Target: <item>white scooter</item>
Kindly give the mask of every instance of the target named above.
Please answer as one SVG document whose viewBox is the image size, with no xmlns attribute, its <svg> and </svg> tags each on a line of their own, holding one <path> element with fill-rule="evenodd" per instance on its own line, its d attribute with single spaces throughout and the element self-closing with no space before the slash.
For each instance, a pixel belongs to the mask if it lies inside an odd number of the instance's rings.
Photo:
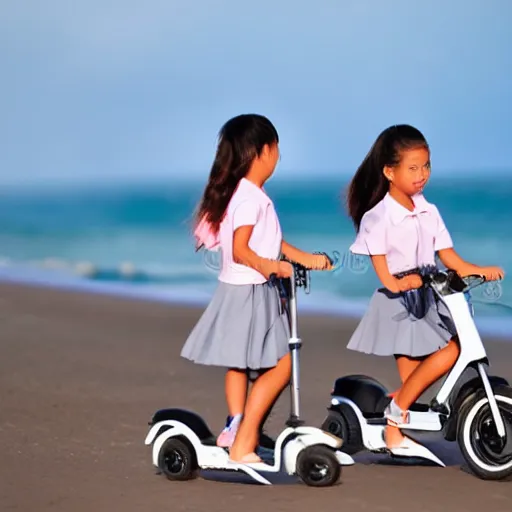
<svg viewBox="0 0 512 512">
<path fill-rule="evenodd" d="M 447 441 L 457 441 L 469 467 L 480 479 L 499 480 L 512 475 L 512 390 L 505 379 L 487 375 L 486 368 L 489 364 L 484 346 L 473 320 L 473 310 L 468 300 L 469 290 L 486 281 L 482 276 L 472 276 L 462 279 L 453 271 L 444 271 L 436 271 L 424 277 L 424 285 L 432 288 L 439 299 L 447 306 L 457 331 L 461 350 L 458 360 L 446 377 L 437 395 L 429 405 L 416 403 L 410 408 L 409 422 L 398 427 L 412 431 L 441 431 Z M 384 410 L 390 401 L 387 389 L 375 379 L 362 375 L 349 375 L 336 380 L 332 392 L 328 416 L 323 423 L 322 428 L 344 439 L 343 452 L 354 454 L 365 449 L 378 453 L 391 453 L 392 456 L 428 459 L 444 467 L 443 462 L 427 448 L 418 443 L 415 448 L 387 450 L 383 435 L 386 424 Z"/>
<path fill-rule="evenodd" d="M 257 482 L 268 485 L 272 483 L 265 477 L 270 473 L 277 473 L 283 470 L 290 475 L 296 475 L 309 486 L 321 487 L 330 486 L 337 482 L 341 473 L 341 465 L 353 465 L 354 461 L 351 456 L 339 450 L 343 442 L 339 437 L 315 427 L 304 426 L 300 419 L 299 396 L 299 352 L 302 342 L 297 333 L 297 306 L 296 289 L 303 286 L 309 294 L 309 270 L 294 263 L 294 277 L 286 280 L 277 280 L 273 275 L 271 280 L 275 286 L 279 286 L 282 297 L 286 299 L 289 313 L 291 334 L 289 345 L 292 358 L 291 395 L 291 413 L 285 427 L 276 440 L 274 450 L 270 451 L 270 460 L 260 463 L 238 463 L 230 461 L 228 450 L 216 446 L 216 439 L 202 418 L 193 412 L 181 409 L 165 409 L 157 411 L 150 422 L 151 427 L 145 440 L 145 445 L 152 445 L 152 463 L 171 480 L 187 480 L 193 478 L 200 469 L 243 471 Z"/>
</svg>

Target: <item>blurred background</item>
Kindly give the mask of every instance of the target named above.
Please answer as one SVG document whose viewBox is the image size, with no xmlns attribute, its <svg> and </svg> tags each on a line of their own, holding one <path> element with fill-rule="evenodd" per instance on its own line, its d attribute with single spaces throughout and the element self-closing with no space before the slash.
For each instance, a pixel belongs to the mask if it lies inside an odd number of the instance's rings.
<svg viewBox="0 0 512 512">
<path fill-rule="evenodd" d="M 338 251 L 344 263 L 338 272 L 313 275 L 312 293 L 302 303 L 308 307 L 344 314 L 360 314 L 378 281 L 369 267 L 345 257 L 355 234 L 344 210 L 343 193 L 348 181 L 380 132 L 391 124 L 411 123 L 422 131 L 431 145 L 433 171 L 426 198 L 438 205 L 460 254 L 473 263 L 500 265 L 512 273 L 512 167 L 508 153 L 512 132 L 511 2 L 504 0 L 410 2 L 406 0 L 346 0 L 241 2 L 233 0 L 94 0 L 73 2 L 28 0 L 0 3 L 0 55 L 3 66 L 0 86 L 0 277 L 188 302 L 205 302 L 216 285 L 216 255 L 195 253 L 190 231 L 191 216 L 207 179 L 221 125 L 235 114 L 254 112 L 268 116 L 279 130 L 282 159 L 267 189 L 274 199 L 287 241 L 307 250 Z M 499 287 L 491 286 L 474 293 L 475 311 L 488 330 L 509 332 L 512 325 L 512 287 L 505 282 Z"/>
</svg>

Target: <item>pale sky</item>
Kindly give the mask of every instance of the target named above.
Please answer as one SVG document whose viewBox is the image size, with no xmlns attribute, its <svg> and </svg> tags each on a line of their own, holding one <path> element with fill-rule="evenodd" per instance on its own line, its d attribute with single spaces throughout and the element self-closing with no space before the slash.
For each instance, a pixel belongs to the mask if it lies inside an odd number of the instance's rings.
<svg viewBox="0 0 512 512">
<path fill-rule="evenodd" d="M 228 118 L 239 113 L 256 112 L 269 116 L 280 132 L 282 157 L 279 170 L 285 175 L 353 172 L 380 131 L 391 124 L 409 122 L 424 132 L 432 148 L 433 168 L 449 172 L 512 167 L 508 153 L 512 134 L 512 2 L 508 0 L 432 0 L 428 2 L 409 0 L 260 0 L 254 3 L 237 0 L 78 0 L 73 2 L 61 0 L 5 0 L 0 3 L 0 57 L 2 64 L 0 87 L 0 183 L 19 182 L 35 183 L 45 179 L 119 180 L 136 178 L 206 176 L 212 161 L 218 129 Z"/>
</svg>

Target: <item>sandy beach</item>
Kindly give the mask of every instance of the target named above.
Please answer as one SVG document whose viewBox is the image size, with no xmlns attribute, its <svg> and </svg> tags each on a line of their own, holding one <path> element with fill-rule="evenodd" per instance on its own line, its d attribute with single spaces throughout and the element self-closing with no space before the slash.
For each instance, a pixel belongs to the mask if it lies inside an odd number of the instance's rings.
<svg viewBox="0 0 512 512">
<path fill-rule="evenodd" d="M 0 447 L 3 459 L 0 465 L 0 511 L 119 511 L 130 512 L 156 510 L 229 512 L 243 509 L 247 512 L 261 510 L 292 511 L 328 510 L 373 511 L 509 511 L 512 497 L 512 482 L 483 482 L 466 472 L 457 446 L 429 438 L 429 442 L 447 463 L 448 468 L 399 464 L 366 455 L 356 456 L 358 464 L 344 469 L 339 486 L 317 490 L 285 479 L 271 487 L 255 485 L 240 477 L 207 473 L 192 482 L 173 483 L 156 474 L 151 464 L 150 449 L 143 444 L 148 422 L 156 409 L 171 406 L 190 408 L 202 414 L 215 433 L 223 426 L 226 414 L 223 392 L 223 369 L 198 367 L 178 357 L 182 344 L 202 310 L 147 302 L 24 286 L 1 284 L 0 289 L 1 334 L 0 339 Z M 300 333 L 303 339 L 301 384 L 303 415 L 306 422 L 319 426 L 324 418 L 333 379 L 346 373 L 364 372 L 376 377 L 392 388 L 398 381 L 393 360 L 349 353 L 345 347 L 355 321 L 329 317 L 301 316 Z M 512 380 L 512 343 L 488 339 L 487 345 L 493 373 Z M 288 411 L 288 394 L 284 393 L 267 425 L 269 433 L 276 435 Z"/>
</svg>

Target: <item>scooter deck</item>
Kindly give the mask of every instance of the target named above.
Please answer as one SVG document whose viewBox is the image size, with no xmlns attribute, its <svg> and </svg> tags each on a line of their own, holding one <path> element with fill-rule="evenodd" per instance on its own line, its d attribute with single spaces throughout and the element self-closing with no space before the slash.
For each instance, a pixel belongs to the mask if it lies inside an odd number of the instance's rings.
<svg viewBox="0 0 512 512">
<path fill-rule="evenodd" d="M 419 411 L 409 410 L 410 420 L 408 423 L 397 425 L 398 428 L 409 430 L 418 430 L 436 432 L 442 430 L 442 425 L 439 414 L 430 410 L 426 411 Z M 385 427 L 387 424 L 387 420 L 382 416 L 378 418 L 365 418 L 367 425 L 375 427 Z"/>
<path fill-rule="evenodd" d="M 260 438 L 260 442 L 256 449 L 256 453 L 262 460 L 265 464 L 269 466 L 273 466 L 275 462 L 274 455 L 274 451 L 275 441 L 269 437 L 264 435 Z M 229 457 L 229 449 L 224 447 L 218 447 L 216 443 L 218 439 L 214 436 L 212 436 L 201 440 L 201 444 L 206 447 L 219 449 L 223 450 Z M 215 469 L 223 469 L 223 465 L 222 467 L 218 467 Z M 234 469 L 230 467 L 230 471 Z"/>
<path fill-rule="evenodd" d="M 275 441 L 271 438 L 265 434 L 261 434 L 259 442 L 258 447 L 267 450 L 273 450 L 275 446 Z M 213 435 L 207 438 L 201 439 L 201 443 L 205 446 L 213 446 L 211 447 L 217 446 L 217 438 Z"/>
<path fill-rule="evenodd" d="M 446 466 L 434 453 L 417 441 L 408 442 L 407 446 L 390 450 L 387 448 L 384 436 L 385 425 L 373 425 L 369 424 L 365 427 L 364 434 L 364 444 L 366 449 L 374 453 L 388 455 L 394 458 L 409 459 L 417 458 L 429 460 L 440 466 Z M 403 426 L 410 430 L 410 425 Z"/>
<path fill-rule="evenodd" d="M 372 412 L 362 411 L 363 415 L 367 422 L 373 424 L 381 424 L 381 421 L 385 423 L 384 416 L 384 407 L 381 407 L 379 411 Z M 423 412 L 423 413 L 431 411 L 431 407 L 427 404 L 419 403 L 413 403 L 409 409 L 409 411 L 419 412 Z"/>
<path fill-rule="evenodd" d="M 275 462 L 274 454 L 274 450 L 260 445 L 258 445 L 256 449 L 256 453 L 262 460 L 266 465 L 273 466 Z M 218 448 L 224 450 L 229 456 L 229 449 L 222 447 L 216 447 L 216 438 L 206 440 L 201 443 L 205 446 Z"/>
<path fill-rule="evenodd" d="M 226 450 L 216 447 L 212 447 L 211 451 L 223 450 L 225 456 L 221 455 L 217 452 L 216 460 L 209 463 L 202 463 L 201 468 L 205 470 L 212 470 L 230 472 L 243 472 L 261 484 L 272 485 L 270 481 L 263 475 L 267 474 L 276 474 L 282 471 L 283 468 L 275 466 L 274 451 L 263 448 L 258 449 L 258 454 L 262 459 L 262 463 L 240 463 L 229 460 L 229 456 Z M 351 457 L 338 450 L 334 453 L 340 465 L 353 465 L 355 462 Z"/>
<path fill-rule="evenodd" d="M 387 451 L 393 457 L 399 459 L 419 459 L 428 460 L 442 467 L 445 467 L 445 465 L 441 459 L 440 459 L 432 452 L 426 447 L 418 443 L 411 440 L 408 440 L 407 446 L 400 448 L 395 448 Z"/>
<path fill-rule="evenodd" d="M 264 462 L 255 464 L 246 464 L 235 462 L 230 460 L 228 450 L 224 448 L 218 447 L 214 445 L 208 445 L 207 450 L 211 453 L 210 460 L 201 464 L 200 469 L 227 472 L 243 472 L 261 484 L 271 485 L 271 482 L 262 475 L 265 473 L 277 473 L 279 469 L 270 464 L 265 460 Z"/>
</svg>

